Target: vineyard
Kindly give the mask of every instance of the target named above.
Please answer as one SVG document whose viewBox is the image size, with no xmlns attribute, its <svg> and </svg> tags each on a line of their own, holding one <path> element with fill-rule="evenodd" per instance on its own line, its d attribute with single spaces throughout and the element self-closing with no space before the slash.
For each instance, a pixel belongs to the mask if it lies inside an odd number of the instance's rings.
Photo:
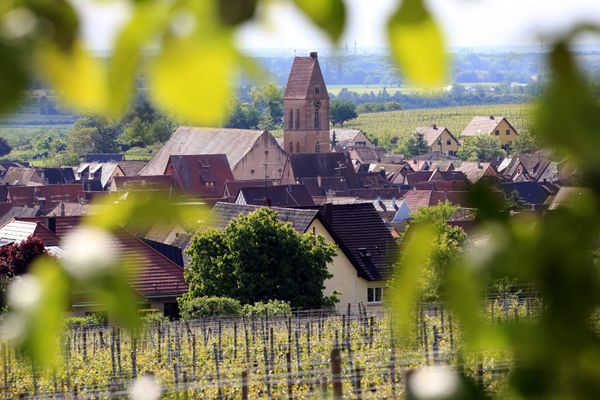
<svg viewBox="0 0 600 400">
<path fill-rule="evenodd" d="M 507 374 L 513 366 L 510 355 L 498 352 L 458 356 L 457 351 L 461 346 L 461 333 L 458 325 L 447 311 L 435 304 L 423 304 L 414 319 L 414 336 L 400 345 L 391 328 L 390 316 L 386 313 L 369 312 L 364 306 L 348 310 L 341 315 L 323 311 L 296 313 L 288 317 L 271 318 L 267 316 L 242 319 L 211 319 L 155 324 L 146 327 L 142 334 L 132 338 L 124 331 L 109 326 L 84 326 L 68 329 L 61 339 L 62 365 L 51 371 L 40 371 L 6 345 L 2 346 L 1 394 L 3 398 L 37 398 L 100 399 L 125 397 L 133 379 L 151 373 L 161 384 L 164 397 L 170 399 L 205 398 L 209 399 L 278 398 L 321 398 L 324 394 L 342 390 L 344 398 L 404 398 L 406 373 L 416 366 L 449 364 L 457 367 L 488 391 L 498 393 L 503 390 Z M 490 323 L 533 317 L 539 310 L 539 302 L 533 298 L 515 298 L 489 301 L 486 315 Z"/>
<path fill-rule="evenodd" d="M 518 132 L 523 133 L 529 131 L 534 109 L 532 105 L 526 104 L 499 104 L 493 105 L 442 108 L 436 109 L 417 109 L 359 114 L 357 119 L 347 122 L 343 127 L 350 129 L 359 129 L 378 139 L 379 144 L 387 148 L 392 148 L 391 141 L 393 137 L 399 138 L 401 142 L 411 134 L 420 126 L 427 126 L 435 123 L 439 126 L 445 126 L 457 137 L 474 117 L 480 115 L 496 115 L 506 117 Z"/>
</svg>

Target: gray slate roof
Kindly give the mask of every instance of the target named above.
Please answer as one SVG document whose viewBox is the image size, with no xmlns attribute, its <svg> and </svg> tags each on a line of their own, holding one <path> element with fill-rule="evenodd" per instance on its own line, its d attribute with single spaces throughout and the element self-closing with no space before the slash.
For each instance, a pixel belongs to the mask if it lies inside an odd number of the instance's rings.
<svg viewBox="0 0 600 400">
<path fill-rule="evenodd" d="M 247 205 L 242 205 L 230 203 L 219 202 L 214 205 L 212 212 L 215 228 L 220 229 L 224 229 L 234 219 L 242 215 L 246 215 L 260 208 L 259 206 Z M 279 219 L 284 222 L 290 223 L 295 230 L 301 233 L 305 232 L 318 213 L 317 209 L 298 209 L 274 207 L 269 207 L 276 212 L 277 212 Z"/>
<path fill-rule="evenodd" d="M 264 134 L 268 134 L 266 131 L 222 128 L 207 128 L 189 127 L 181 126 L 173 133 L 170 138 L 157 152 L 147 164 L 139 173 L 139 175 L 160 175 L 164 174 L 170 155 L 222 154 L 226 155 L 232 171 L 237 164 L 252 148 L 260 137 Z"/>
</svg>

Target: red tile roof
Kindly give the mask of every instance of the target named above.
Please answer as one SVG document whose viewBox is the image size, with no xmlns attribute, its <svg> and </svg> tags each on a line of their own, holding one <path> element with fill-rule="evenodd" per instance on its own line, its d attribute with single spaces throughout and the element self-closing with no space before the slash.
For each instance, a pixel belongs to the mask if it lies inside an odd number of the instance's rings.
<svg viewBox="0 0 600 400">
<path fill-rule="evenodd" d="M 60 201 L 75 202 L 85 199 L 85 195 L 83 185 L 79 184 L 57 184 L 55 185 L 33 186 L 10 186 L 8 189 L 8 200 L 16 206 L 25 206 L 32 207 L 43 204 L 43 211 L 53 209 Z"/>
<path fill-rule="evenodd" d="M 171 155 L 164 174 L 172 176 L 174 181 L 179 186 L 180 190 L 189 195 L 196 196 L 206 199 L 222 199 L 223 195 L 225 182 L 234 180 L 234 179 L 226 154 L 201 154 L 197 155 Z"/>
<path fill-rule="evenodd" d="M 291 68 L 283 99 L 305 99 L 309 97 L 309 88 L 315 85 L 319 85 L 323 93 L 320 93 L 320 97 L 327 97 L 327 91 L 322 76 L 316 52 L 313 57 L 295 57 Z"/>
</svg>

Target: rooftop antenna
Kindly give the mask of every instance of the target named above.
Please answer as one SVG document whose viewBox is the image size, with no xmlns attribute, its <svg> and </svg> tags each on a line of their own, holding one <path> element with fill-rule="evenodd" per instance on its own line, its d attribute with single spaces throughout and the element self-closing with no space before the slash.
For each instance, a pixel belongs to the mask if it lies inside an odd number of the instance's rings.
<svg viewBox="0 0 600 400">
<path fill-rule="evenodd" d="M 264 198 L 260 200 L 262 200 L 266 205 L 268 200 L 267 195 L 267 182 L 269 178 L 268 171 L 268 166 L 271 165 L 278 165 L 278 163 L 271 163 L 265 162 L 260 164 L 265 167 L 264 168 Z"/>
</svg>

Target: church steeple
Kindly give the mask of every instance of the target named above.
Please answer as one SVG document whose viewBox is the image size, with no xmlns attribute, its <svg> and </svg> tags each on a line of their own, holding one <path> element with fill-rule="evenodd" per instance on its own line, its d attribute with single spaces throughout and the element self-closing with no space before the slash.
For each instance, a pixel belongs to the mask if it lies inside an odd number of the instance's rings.
<svg viewBox="0 0 600 400">
<path fill-rule="evenodd" d="M 289 153 L 330 152 L 329 131 L 329 98 L 326 86 L 320 68 L 316 51 L 312 52 L 309 57 L 295 57 L 292 66 L 283 98 L 284 110 L 284 136 L 285 150 Z"/>
</svg>

